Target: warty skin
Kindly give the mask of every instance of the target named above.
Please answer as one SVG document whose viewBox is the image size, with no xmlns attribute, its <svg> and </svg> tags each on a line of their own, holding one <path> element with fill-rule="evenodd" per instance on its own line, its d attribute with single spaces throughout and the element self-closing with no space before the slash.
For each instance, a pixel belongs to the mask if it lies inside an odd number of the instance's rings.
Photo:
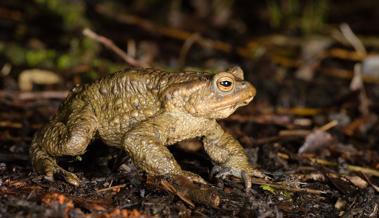
<svg viewBox="0 0 379 218">
<path fill-rule="evenodd" d="M 185 72 L 173 73 L 152 69 L 132 68 L 112 74 L 90 84 L 74 87 L 51 121 L 34 136 L 30 150 L 33 167 L 37 173 L 45 175 L 48 179 L 53 180 L 55 175 L 60 174 L 68 183 L 77 186 L 81 183 L 76 175 L 61 168 L 56 162 L 56 158 L 62 156 L 74 156 L 84 154 L 92 139 L 101 138 L 107 145 L 126 150 L 136 165 L 150 175 L 182 175 L 194 182 L 205 183 L 203 179 L 194 173 L 182 170 L 167 147 L 180 141 L 197 137 L 201 137 L 205 150 L 215 165 L 220 166 L 222 170 L 218 172 L 220 176 L 233 175 L 246 180 L 246 176 L 264 176 L 249 163 L 244 150 L 237 140 L 223 130 L 216 120 L 225 118 L 232 114 L 236 109 L 249 103 L 255 95 L 256 91 L 253 85 L 244 80 L 242 68 L 234 67 L 216 74 L 201 72 Z"/>
</svg>

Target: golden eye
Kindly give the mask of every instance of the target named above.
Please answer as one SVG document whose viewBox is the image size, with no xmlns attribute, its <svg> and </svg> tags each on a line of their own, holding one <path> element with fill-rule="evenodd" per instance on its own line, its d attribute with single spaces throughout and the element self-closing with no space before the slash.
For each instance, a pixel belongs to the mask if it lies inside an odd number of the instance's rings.
<svg viewBox="0 0 379 218">
<path fill-rule="evenodd" d="M 223 77 L 217 80 L 217 85 L 218 89 L 224 92 L 231 91 L 233 89 L 234 85 L 234 80 L 232 78 L 228 77 Z"/>
</svg>

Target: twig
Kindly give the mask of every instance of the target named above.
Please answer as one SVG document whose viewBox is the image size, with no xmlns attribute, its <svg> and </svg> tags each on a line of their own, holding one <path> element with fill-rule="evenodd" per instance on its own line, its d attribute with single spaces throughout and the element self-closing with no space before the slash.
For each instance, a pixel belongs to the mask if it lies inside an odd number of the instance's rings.
<svg viewBox="0 0 379 218">
<path fill-rule="evenodd" d="M 353 172 L 358 172 L 374 176 L 379 177 L 379 171 L 374 169 L 364 167 L 353 165 L 346 164 L 347 168 L 347 169 Z M 317 158 L 305 157 L 310 160 L 314 163 L 327 166 L 338 167 L 338 164 L 333 162 Z"/>
<path fill-rule="evenodd" d="M 305 137 L 313 132 L 312 130 L 306 130 L 300 129 L 296 130 L 296 129 L 294 130 L 282 130 L 279 132 L 279 136 L 284 137 Z M 327 131 L 334 127 L 338 125 L 338 122 L 335 120 L 333 120 L 320 127 L 315 129 L 316 130 Z"/>
<path fill-rule="evenodd" d="M 57 99 L 63 99 L 67 96 L 68 92 L 69 91 L 46 91 L 30 92 L 10 91 L 0 91 L 0 98 L 8 98 L 20 100 L 24 100 L 45 99 L 52 99 L 50 98 Z"/>
<path fill-rule="evenodd" d="M 369 115 L 370 112 L 369 107 L 371 102 L 370 101 L 365 90 L 362 75 L 362 65 L 357 63 L 354 67 L 354 76 L 351 82 L 351 87 L 350 85 L 351 90 L 359 89 L 360 90 L 359 101 L 360 99 L 359 109 L 363 116 L 368 115 Z M 343 35 L 349 43 L 353 46 L 356 51 L 356 53 L 361 54 L 365 57 L 367 56 L 367 52 L 366 49 L 360 39 L 358 38 L 347 24 L 342 24 L 340 27 L 341 31 Z"/>
<path fill-rule="evenodd" d="M 370 115 L 370 108 L 371 102 L 366 92 L 366 89 L 365 89 L 363 80 L 362 75 L 362 65 L 360 64 L 355 64 L 354 69 L 354 76 L 351 82 L 351 84 L 350 89 L 354 91 L 357 89 L 360 91 L 359 94 L 359 102 L 360 100 L 359 109 L 360 111 L 363 116 L 367 116 Z"/>
<path fill-rule="evenodd" d="M 353 32 L 348 24 L 345 23 L 340 25 L 340 29 L 342 33 L 345 38 L 352 46 L 355 49 L 357 53 L 363 54 L 365 57 L 367 54 L 367 52 L 363 44 L 359 39 Z"/>
<path fill-rule="evenodd" d="M 293 130 L 281 130 L 277 136 L 273 136 L 259 139 L 254 140 L 253 143 L 253 144 L 258 145 L 272 143 L 285 139 L 286 139 L 294 137 L 306 137 L 314 131 L 310 130 L 300 129 L 295 129 Z M 338 123 L 338 122 L 334 120 L 333 120 L 328 123 L 318 128 L 316 128 L 316 130 L 327 131 L 332 128 L 339 124 Z"/>
<path fill-rule="evenodd" d="M 227 53 L 235 52 L 241 57 L 248 59 L 252 59 L 252 52 L 262 46 L 269 47 L 273 44 L 298 46 L 302 43 L 296 38 L 292 37 L 276 36 L 272 37 L 267 40 L 268 36 L 263 40 L 256 39 L 257 42 L 250 41 L 248 47 L 234 47 L 229 43 L 204 37 L 199 35 L 192 43 L 196 43 L 204 48 L 208 48 Z M 95 10 L 102 15 L 110 17 L 121 23 L 138 26 L 144 30 L 153 34 L 159 34 L 174 39 L 182 41 L 189 41 L 190 38 L 197 34 L 192 32 L 158 25 L 146 19 L 140 18 L 140 17 L 124 13 L 115 13 L 115 11 L 103 5 L 96 5 Z M 332 49 L 321 54 L 321 57 L 334 57 L 347 60 L 363 60 L 367 54 L 362 44 L 352 32 L 350 28 L 350 34 L 347 28 L 342 26 L 342 28 L 345 34 L 345 37 L 349 38 L 349 42 L 354 44 L 357 49 L 364 53 L 352 52 L 340 49 Z M 271 57 L 274 63 L 287 67 L 299 67 L 299 62 L 280 55 L 271 54 Z M 334 76 L 340 78 L 345 78 L 345 75 L 331 73 L 327 73 L 331 76 Z M 370 77 L 363 80 L 371 80 L 367 82 L 379 83 L 379 81 L 373 81 Z M 273 43 L 267 43 L 267 41 L 275 41 Z M 280 38 L 280 40 L 275 40 L 276 38 Z M 352 78 L 352 75 L 347 77 Z"/>
<path fill-rule="evenodd" d="M 0 120 L 0 127 L 3 128 L 9 128 L 20 129 L 24 127 L 23 123 L 19 122 L 12 121 L 6 120 Z M 38 129 L 42 127 L 42 124 L 32 124 L 28 127 L 31 127 L 33 129 Z"/>
<path fill-rule="evenodd" d="M 368 217 L 375 217 L 378 213 L 378 205 L 376 202 L 372 212 L 370 213 Z"/>
<path fill-rule="evenodd" d="M 328 131 L 329 129 L 333 128 L 338 125 L 338 121 L 334 120 L 331 121 L 324 125 L 318 128 L 318 130 L 324 131 Z"/>
<path fill-rule="evenodd" d="M 10 121 L 4 120 L 5 121 L 0 120 L 0 127 L 5 128 L 12 128 L 19 129 L 23 127 L 22 123 Z"/>
<path fill-rule="evenodd" d="M 298 130 L 294 129 L 296 130 L 282 130 L 279 132 L 279 136 L 282 137 L 304 137 L 311 133 L 313 131 L 309 130 L 297 129 Z"/>
<path fill-rule="evenodd" d="M 163 26 L 159 26 L 148 20 L 139 17 L 124 13 L 116 13 L 112 10 L 102 5 L 97 5 L 95 9 L 98 13 L 111 17 L 122 23 L 130 25 L 135 25 L 147 31 L 155 34 L 159 34 L 167 37 L 183 41 L 185 41 L 192 37 L 194 33 L 183 30 L 175 29 Z M 228 53 L 232 51 L 232 46 L 228 43 L 222 41 L 214 40 L 206 38 L 199 36 L 196 41 L 200 46 L 217 50 L 222 51 Z"/>
<path fill-rule="evenodd" d="M 234 114 L 229 117 L 228 118 L 229 121 L 239 122 L 243 123 L 248 122 L 252 122 L 262 124 L 271 124 L 283 126 L 287 127 L 287 126 L 291 124 L 289 117 L 286 115 L 279 115 L 273 114 L 269 113 L 271 114 L 263 114 L 257 115 L 245 114 L 247 115 L 241 114 Z"/>
<path fill-rule="evenodd" d="M 8 153 L 0 153 L 0 161 L 3 162 L 9 162 L 24 161 L 28 161 L 29 159 L 28 155 L 24 154 Z"/>
<path fill-rule="evenodd" d="M 321 72 L 326 75 L 338 78 L 343 79 L 351 80 L 354 76 L 354 72 L 353 71 L 335 68 L 321 68 L 320 71 Z M 371 76 L 364 75 L 362 78 L 365 83 L 379 84 L 379 79 L 375 77 Z"/>
<path fill-rule="evenodd" d="M 379 177 L 379 171 L 371 168 L 364 167 L 353 165 L 347 164 L 346 167 L 349 170 L 353 172 L 357 172 L 362 173 L 366 178 L 366 175 L 374 176 Z M 304 156 L 301 157 L 310 160 L 312 163 L 320 165 L 334 167 L 338 167 L 338 164 L 327 160 L 316 158 Z M 289 155 L 281 152 L 278 152 L 277 154 L 280 158 L 288 160 L 290 157 Z M 369 181 L 367 178 L 365 179 L 368 181 Z"/>
<path fill-rule="evenodd" d="M 271 137 L 267 137 L 254 140 L 252 144 L 257 145 L 262 145 L 269 144 L 279 141 L 284 138 L 285 138 L 287 137 L 273 136 Z"/>
<path fill-rule="evenodd" d="M 290 191 L 295 192 L 304 192 L 312 194 L 327 194 L 330 192 L 328 191 L 319 190 L 307 188 L 301 188 L 289 185 L 288 182 L 275 182 L 277 183 L 272 182 L 262 179 L 258 178 L 254 178 L 252 181 L 253 184 L 260 185 L 268 185 L 274 188 Z"/>
<path fill-rule="evenodd" d="M 185 195 L 182 193 L 177 191 L 174 186 L 167 181 L 162 179 L 160 183 L 163 188 L 172 193 L 176 195 L 182 200 L 186 203 L 192 208 L 195 208 L 195 204 Z"/>
<path fill-rule="evenodd" d="M 82 31 L 83 35 L 84 35 L 90 38 L 99 42 L 109 49 L 111 50 L 124 60 L 127 63 L 133 66 L 145 67 L 149 67 L 146 64 L 142 63 L 130 56 L 126 53 L 120 48 L 116 45 L 115 45 L 113 41 L 108 38 L 104 37 L 106 36 L 99 35 L 90 29 L 88 28 L 86 28 Z"/>
<path fill-rule="evenodd" d="M 188 52 L 192 46 L 200 37 L 201 36 L 197 33 L 195 33 L 186 40 L 185 41 L 180 51 L 180 53 L 179 57 L 178 62 L 180 66 L 184 66 L 185 64 L 185 60 L 188 53 Z"/>
<path fill-rule="evenodd" d="M 113 191 L 114 189 L 118 189 L 122 188 L 126 186 L 126 184 L 121 184 L 119 185 L 112 186 L 105 188 L 101 189 L 97 189 L 96 192 L 98 193 L 107 191 L 111 190 Z"/>
<path fill-rule="evenodd" d="M 321 54 L 321 57 L 326 58 L 336 58 L 344 60 L 355 61 L 362 61 L 365 57 L 365 55 L 361 53 L 357 53 L 356 51 L 351 51 L 339 48 L 332 48 L 332 49 L 325 51 Z"/>
<path fill-rule="evenodd" d="M 379 187 L 377 185 L 373 184 L 373 183 L 369 177 L 365 174 L 363 174 L 363 175 L 365 179 L 368 183 L 369 184 L 370 184 L 373 189 L 377 192 L 379 193 Z"/>
<path fill-rule="evenodd" d="M 323 112 L 323 109 L 315 108 L 301 107 L 285 108 L 281 107 L 277 107 L 276 110 L 279 114 L 288 114 L 298 116 L 315 116 Z"/>
</svg>

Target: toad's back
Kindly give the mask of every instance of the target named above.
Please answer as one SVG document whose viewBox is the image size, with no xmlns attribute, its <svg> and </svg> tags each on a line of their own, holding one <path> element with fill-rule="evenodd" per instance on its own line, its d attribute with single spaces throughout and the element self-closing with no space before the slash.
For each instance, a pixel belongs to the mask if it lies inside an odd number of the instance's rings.
<svg viewBox="0 0 379 218">
<path fill-rule="evenodd" d="M 189 72 L 173 73 L 152 69 L 145 69 L 133 68 L 111 74 L 92 84 L 77 88 L 74 88 L 72 95 L 66 101 L 61 108 L 66 109 L 77 105 L 72 101 L 83 101 L 90 105 L 93 111 L 97 121 L 97 133 L 107 144 L 117 146 L 120 144 L 121 137 L 130 129 L 137 124 L 161 112 L 162 108 L 162 102 L 160 95 L 165 89 L 174 84 L 189 81 L 203 80 L 210 74 L 195 72 Z"/>
</svg>

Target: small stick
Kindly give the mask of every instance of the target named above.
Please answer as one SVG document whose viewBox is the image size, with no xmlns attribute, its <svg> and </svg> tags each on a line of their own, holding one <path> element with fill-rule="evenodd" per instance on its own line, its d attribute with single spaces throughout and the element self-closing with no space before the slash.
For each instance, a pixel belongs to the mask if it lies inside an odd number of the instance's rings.
<svg viewBox="0 0 379 218">
<path fill-rule="evenodd" d="M 11 121 L 5 120 L 0 120 L 0 127 L 3 128 L 7 128 L 20 129 L 24 127 L 24 125 L 22 123 L 18 122 Z M 33 129 L 38 129 L 42 127 L 42 124 L 32 124 L 29 126 Z"/>
<path fill-rule="evenodd" d="M 304 137 L 311 133 L 313 131 L 307 130 L 297 129 L 299 130 L 282 130 L 279 132 L 279 136 L 284 137 Z"/>
<path fill-rule="evenodd" d="M 370 213 L 368 217 L 373 217 L 377 215 L 378 213 L 378 205 L 376 202 L 375 205 L 373 209 L 372 213 Z"/>
<path fill-rule="evenodd" d="M 314 131 L 309 130 L 305 130 L 299 129 L 297 130 L 282 130 L 279 132 L 279 136 L 282 137 L 305 137 Z M 327 131 L 334 127 L 338 125 L 338 122 L 335 120 L 333 120 L 320 127 L 314 130 Z"/>
<path fill-rule="evenodd" d="M 293 192 L 304 192 L 312 194 L 325 194 L 329 193 L 329 191 L 317 190 L 316 189 L 302 188 L 291 186 L 282 182 L 275 183 L 271 182 L 269 182 L 266 180 L 258 178 L 253 178 L 252 183 L 258 185 L 266 185 L 270 186 L 274 188 L 285 190 Z"/>
<path fill-rule="evenodd" d="M 364 167 L 353 165 L 347 164 L 347 169 L 353 172 L 359 172 L 368 175 L 379 177 L 379 171 L 371 168 Z M 338 167 L 338 164 L 327 160 L 309 157 L 304 156 L 301 158 L 305 158 L 313 162 L 313 163 L 321 165 L 334 167 Z M 289 159 L 290 158 L 287 154 L 279 152 L 278 155 L 281 158 L 285 159 Z"/>
<path fill-rule="evenodd" d="M 22 123 L 10 121 L 4 120 L 0 120 L 0 127 L 5 128 L 10 128 L 19 129 L 23 127 Z"/>
<path fill-rule="evenodd" d="M 352 46 L 356 51 L 358 53 L 360 53 L 364 55 L 365 57 L 367 54 L 367 52 L 363 44 L 359 39 L 353 32 L 348 24 L 344 23 L 345 24 L 340 25 L 340 29 L 342 33 L 345 38 Z"/>
<path fill-rule="evenodd" d="M 105 188 L 101 189 L 97 189 L 96 192 L 98 193 L 107 191 L 117 189 L 122 188 L 126 186 L 126 184 L 122 184 L 118 185 L 112 186 Z"/>
<path fill-rule="evenodd" d="M 86 28 L 82 31 L 83 35 L 84 35 L 94 40 L 99 42 L 109 49 L 111 50 L 124 60 L 127 63 L 133 66 L 148 67 L 146 64 L 142 63 L 130 56 L 120 48 L 111 40 L 110 39 L 96 33 L 90 29 L 88 28 Z"/>
<path fill-rule="evenodd" d="M 56 99 L 63 99 L 67 97 L 68 91 L 47 91 L 29 92 L 9 91 L 0 91 L 0 98 L 4 98 L 6 97 L 14 99 L 23 100 L 45 99 L 55 98 Z"/>
<path fill-rule="evenodd" d="M 353 165 L 347 164 L 347 169 L 353 172 L 358 172 L 369 175 L 379 177 L 379 171 L 374 169 Z M 333 162 L 322 159 L 314 158 L 307 158 L 310 160 L 314 163 L 321 165 L 336 167 L 338 166 L 338 164 Z"/>
<path fill-rule="evenodd" d="M 156 34 L 160 34 L 167 37 L 179 40 L 184 41 L 193 36 L 194 33 L 183 30 L 171 28 L 169 27 L 156 25 L 156 24 L 146 19 L 141 18 L 130 14 L 122 13 L 116 13 L 112 10 L 103 5 L 96 5 L 95 10 L 100 14 L 111 17 L 115 19 L 119 22 L 124 23 L 130 25 L 135 25 L 143 29 L 148 32 Z M 207 38 L 199 36 L 195 42 L 201 46 L 205 48 L 209 48 L 228 53 L 232 52 L 233 48 L 231 44 L 218 40 L 214 40 Z"/>
<path fill-rule="evenodd" d="M 197 33 L 195 33 L 190 36 L 190 37 L 186 39 L 180 51 L 180 53 L 179 57 L 178 62 L 180 66 L 184 66 L 185 64 L 185 60 L 188 53 L 188 52 L 192 46 L 196 41 L 200 39 L 200 35 Z"/>
<path fill-rule="evenodd" d="M 379 171 L 374 169 L 353 165 L 347 164 L 347 169 L 353 172 L 359 172 L 363 174 L 366 178 L 367 181 L 369 181 L 366 176 L 367 175 L 369 175 L 379 177 Z M 309 160 L 316 164 L 322 165 L 325 166 L 338 167 L 338 164 L 327 160 L 316 158 L 303 156 L 304 157 L 301 157 Z M 277 153 L 278 157 L 279 157 L 286 160 L 290 159 L 289 155 L 288 155 L 285 153 L 279 152 Z"/>
<path fill-rule="evenodd" d="M 325 131 L 327 131 L 333 128 L 338 125 L 338 122 L 335 120 L 333 120 L 324 125 L 318 128 L 318 130 Z"/>
<path fill-rule="evenodd" d="M 359 102 L 360 100 L 359 109 L 360 111 L 363 116 L 369 116 L 370 114 L 370 107 L 371 103 L 372 103 L 367 95 L 362 76 L 362 64 L 360 64 L 356 63 L 354 67 L 354 76 L 352 80 L 350 85 L 350 89 L 353 91 L 355 90 L 359 90 Z"/>
<path fill-rule="evenodd" d="M 174 186 L 167 181 L 165 180 L 161 180 L 160 184 L 161 184 L 163 188 L 172 193 L 176 195 L 182 200 L 186 203 L 192 208 L 195 208 L 195 204 L 185 195 L 182 193 L 177 191 Z"/>
<path fill-rule="evenodd" d="M 3 162 L 9 162 L 24 161 L 28 161 L 29 159 L 28 155 L 13 153 L 0 153 L 0 161 Z"/>
<path fill-rule="evenodd" d="M 354 72 L 352 71 L 342 69 L 334 68 L 319 68 L 320 72 L 328 76 L 329 76 L 341 79 L 351 80 L 354 76 Z M 379 84 L 379 79 L 374 76 L 365 75 L 361 77 L 365 83 L 378 84 Z"/>
<path fill-rule="evenodd" d="M 323 52 L 321 55 L 322 57 L 327 58 L 334 58 L 351 61 L 362 61 L 365 57 L 366 56 L 361 53 L 357 53 L 356 51 L 351 51 L 339 48 L 334 48 Z"/>
</svg>

